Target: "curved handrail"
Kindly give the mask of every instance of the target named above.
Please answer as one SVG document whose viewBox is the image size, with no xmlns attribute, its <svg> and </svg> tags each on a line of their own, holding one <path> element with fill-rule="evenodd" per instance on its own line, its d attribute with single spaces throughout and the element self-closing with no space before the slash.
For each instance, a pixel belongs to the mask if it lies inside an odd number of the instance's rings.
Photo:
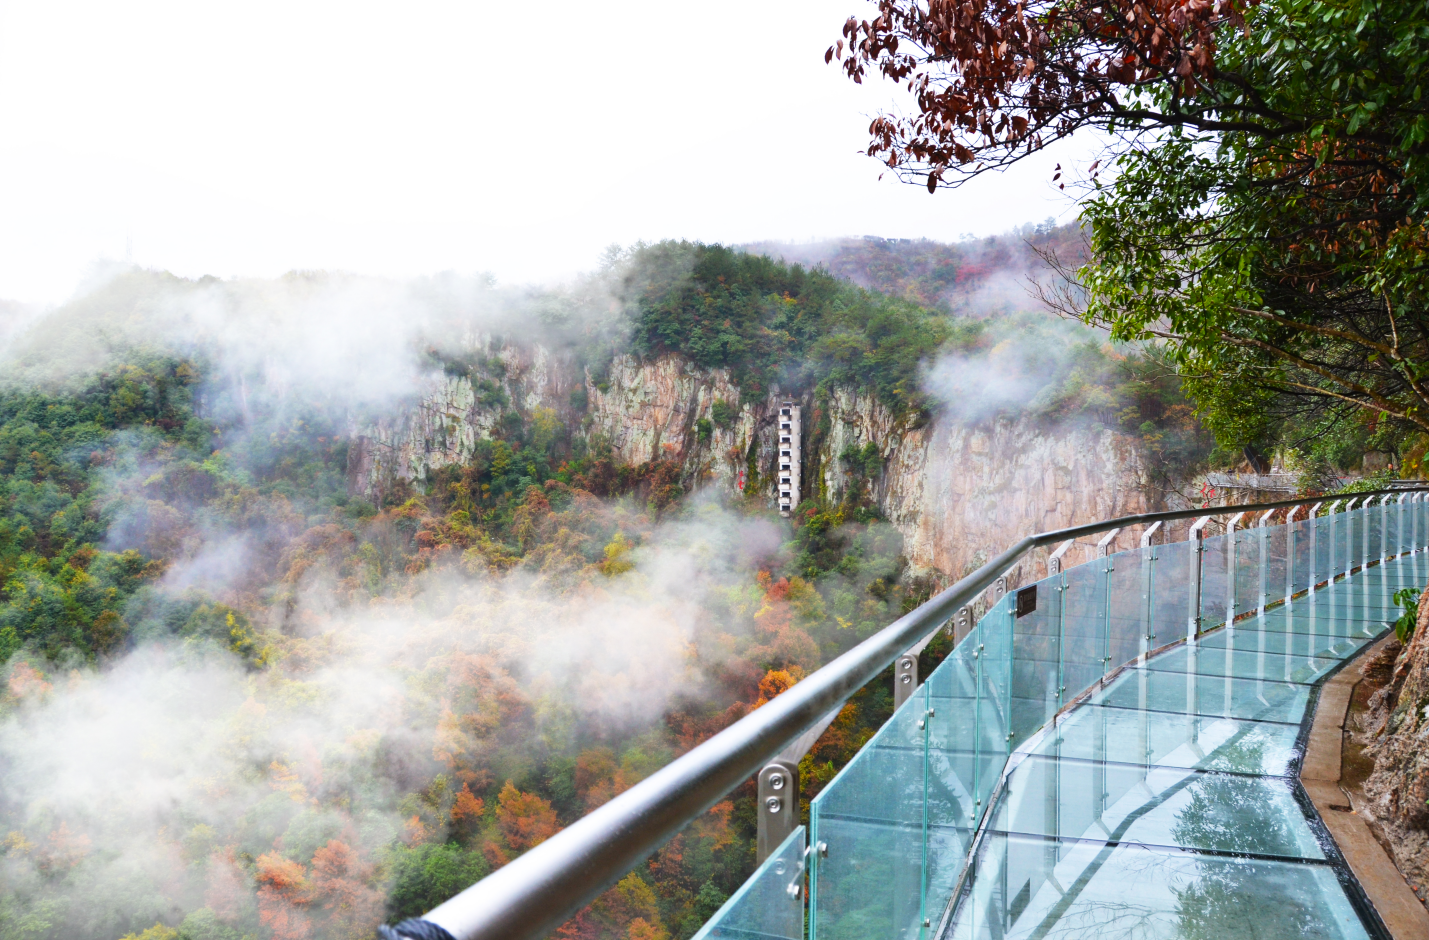
<svg viewBox="0 0 1429 940">
<path fill-rule="evenodd" d="M 1028 536 L 903 617 L 824 666 L 772 700 L 417 920 L 382 929 L 384 936 L 468 940 L 525 940 L 544 936 L 636 866 L 689 823 L 754 774 L 783 747 L 891 665 L 899 655 L 943 625 L 1034 548 L 1135 525 L 1305 505 L 1326 500 L 1323 496 L 1264 503 L 1137 514 Z M 1413 486 L 1355 494 L 1360 498 L 1429 491 L 1429 487 Z"/>
</svg>

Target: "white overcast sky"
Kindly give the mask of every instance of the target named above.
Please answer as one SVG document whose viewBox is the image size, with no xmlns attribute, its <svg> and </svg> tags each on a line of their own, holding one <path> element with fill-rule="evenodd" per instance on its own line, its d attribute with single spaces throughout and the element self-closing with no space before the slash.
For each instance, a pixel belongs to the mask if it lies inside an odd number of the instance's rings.
<svg viewBox="0 0 1429 940">
<path fill-rule="evenodd" d="M 298 267 L 390 275 L 487 271 L 506 283 L 549 279 L 591 268 L 605 245 L 674 237 L 729 242 L 862 235 L 950 240 L 1073 213 L 1051 183 L 1052 154 L 960 191 L 935 194 L 879 177 L 880 165 L 861 154 L 870 115 L 905 100 L 884 82 L 856 87 L 822 59 L 857 0 L 608 0 L 602 3 L 405 2 L 32 0 L 0 3 L 0 297 L 37 301 L 62 300 L 98 260 L 125 260 L 190 276 L 275 275 Z"/>
</svg>

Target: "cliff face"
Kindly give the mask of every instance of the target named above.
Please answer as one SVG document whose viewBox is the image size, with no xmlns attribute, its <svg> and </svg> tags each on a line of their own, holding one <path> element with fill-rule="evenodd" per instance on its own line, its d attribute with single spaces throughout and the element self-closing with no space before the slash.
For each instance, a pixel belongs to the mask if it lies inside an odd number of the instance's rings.
<svg viewBox="0 0 1429 940">
<path fill-rule="evenodd" d="M 1024 417 L 972 424 L 946 413 L 921 428 L 899 423 L 871 394 L 838 389 L 831 398 L 829 443 L 822 449 L 823 484 L 831 494 L 843 487 L 845 478 L 837 459 L 848 445 L 876 444 L 884 458 L 884 472 L 873 488 L 880 508 L 905 537 L 908 557 L 916 567 L 935 569 L 955 578 L 966 574 L 1025 534 L 1152 510 L 1148 475 L 1131 438 L 1102 428 L 1063 426 L 1049 431 Z M 1045 575 L 1045 550 L 1032 554 L 1015 580 L 1026 582 Z"/>
<path fill-rule="evenodd" d="M 512 407 L 529 417 L 547 409 L 552 419 L 567 422 L 576 420 L 571 392 L 583 386 L 572 358 L 536 345 L 496 344 L 489 335 L 469 337 L 467 347 L 474 364 L 469 375 L 434 374 L 419 401 L 400 414 L 354 425 L 350 430 L 348 485 L 352 494 L 371 495 L 380 493 L 393 478 L 423 481 L 431 470 L 468 460 L 478 440 L 492 437 L 504 412 Z"/>
<path fill-rule="evenodd" d="M 741 390 L 732 383 L 726 370 L 702 370 L 680 356 L 669 355 L 643 363 L 631 356 L 618 356 L 610 367 L 604 390 L 588 379 L 588 434 L 603 436 L 610 444 L 614 455 L 624 463 L 639 464 L 659 459 L 679 460 L 688 479 L 733 491 L 739 469 L 746 466 L 751 441 L 755 442 L 757 467 L 772 465 L 774 449 L 772 435 L 758 432 L 769 427 L 779 399 L 774 393 L 765 402 L 741 404 Z M 737 409 L 736 417 L 724 427 L 714 424 L 713 403 L 722 400 Z M 702 442 L 697 426 L 699 419 L 710 421 L 710 436 Z"/>
<path fill-rule="evenodd" d="M 905 552 L 914 568 L 960 577 L 1026 533 L 1154 509 L 1144 465 L 1131 439 L 1105 429 L 1067 426 L 1048 430 L 1023 417 L 972 424 L 947 413 L 924 425 L 896 416 L 867 391 L 839 388 L 821 403 L 804 394 L 804 499 L 821 493 L 835 499 L 851 482 L 840 456 L 849 448 L 873 444 L 883 467 L 872 482 L 872 495 L 885 517 L 905 536 Z M 741 403 L 741 392 L 724 370 L 703 370 L 675 354 L 644 362 L 629 356 L 616 357 L 600 385 L 568 359 L 537 347 L 496 346 L 476 344 L 483 363 L 471 376 L 434 378 L 425 398 L 403 416 L 354 428 L 349 471 L 352 492 L 372 495 L 394 476 L 420 480 L 437 467 L 466 460 L 477 440 L 493 435 L 505 410 L 518 409 L 529 419 L 544 409 L 591 443 L 603 438 L 618 461 L 634 465 L 662 459 L 679 462 L 688 487 L 734 492 L 740 469 L 754 469 L 751 490 L 773 501 L 776 457 L 774 418 L 783 397 L 776 388 L 765 400 Z M 1014 580 L 1027 582 L 1045 574 L 1045 553 L 1039 553 Z M 733 417 L 722 427 L 714 423 L 716 401 L 729 403 Z"/>
<path fill-rule="evenodd" d="M 1367 754 L 1374 756 L 1374 771 L 1362 787 L 1369 803 L 1365 808 L 1412 889 L 1422 901 L 1429 901 L 1429 788 L 1429 603 L 1420 603 L 1416 630 L 1408 645 L 1395 658 L 1389 683 L 1370 698 L 1368 715 L 1362 721 Z"/>
</svg>

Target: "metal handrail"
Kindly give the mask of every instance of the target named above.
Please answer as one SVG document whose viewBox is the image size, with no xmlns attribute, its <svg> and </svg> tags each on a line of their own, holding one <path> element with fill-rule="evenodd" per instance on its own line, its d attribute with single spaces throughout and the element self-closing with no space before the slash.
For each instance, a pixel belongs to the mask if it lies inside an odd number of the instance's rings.
<svg viewBox="0 0 1429 940">
<path fill-rule="evenodd" d="M 545 936 L 635 867 L 689 823 L 759 771 L 782 748 L 880 674 L 909 648 L 940 628 L 962 607 L 971 603 L 1028 552 L 1042 546 L 1147 523 L 1293 507 L 1324 500 L 1323 496 L 1264 503 L 1137 514 L 1028 536 L 903 617 L 803 679 L 782 694 L 425 915 L 382 930 L 383 937 L 446 940 L 525 940 Z M 1429 487 L 1413 486 L 1355 494 L 1357 498 L 1429 490 Z"/>
</svg>

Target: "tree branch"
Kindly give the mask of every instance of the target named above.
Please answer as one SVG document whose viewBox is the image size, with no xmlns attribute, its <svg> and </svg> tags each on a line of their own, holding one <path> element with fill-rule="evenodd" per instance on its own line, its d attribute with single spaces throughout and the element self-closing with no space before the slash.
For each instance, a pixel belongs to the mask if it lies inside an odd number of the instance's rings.
<svg viewBox="0 0 1429 940">
<path fill-rule="evenodd" d="M 1270 320 L 1288 328 L 1339 339 L 1372 349 L 1385 355 L 1394 356 L 1393 349 L 1389 346 L 1375 342 L 1366 337 L 1332 328 L 1307 324 L 1274 314 L 1270 311 L 1239 307 L 1230 307 L 1233 311 Z"/>
</svg>

